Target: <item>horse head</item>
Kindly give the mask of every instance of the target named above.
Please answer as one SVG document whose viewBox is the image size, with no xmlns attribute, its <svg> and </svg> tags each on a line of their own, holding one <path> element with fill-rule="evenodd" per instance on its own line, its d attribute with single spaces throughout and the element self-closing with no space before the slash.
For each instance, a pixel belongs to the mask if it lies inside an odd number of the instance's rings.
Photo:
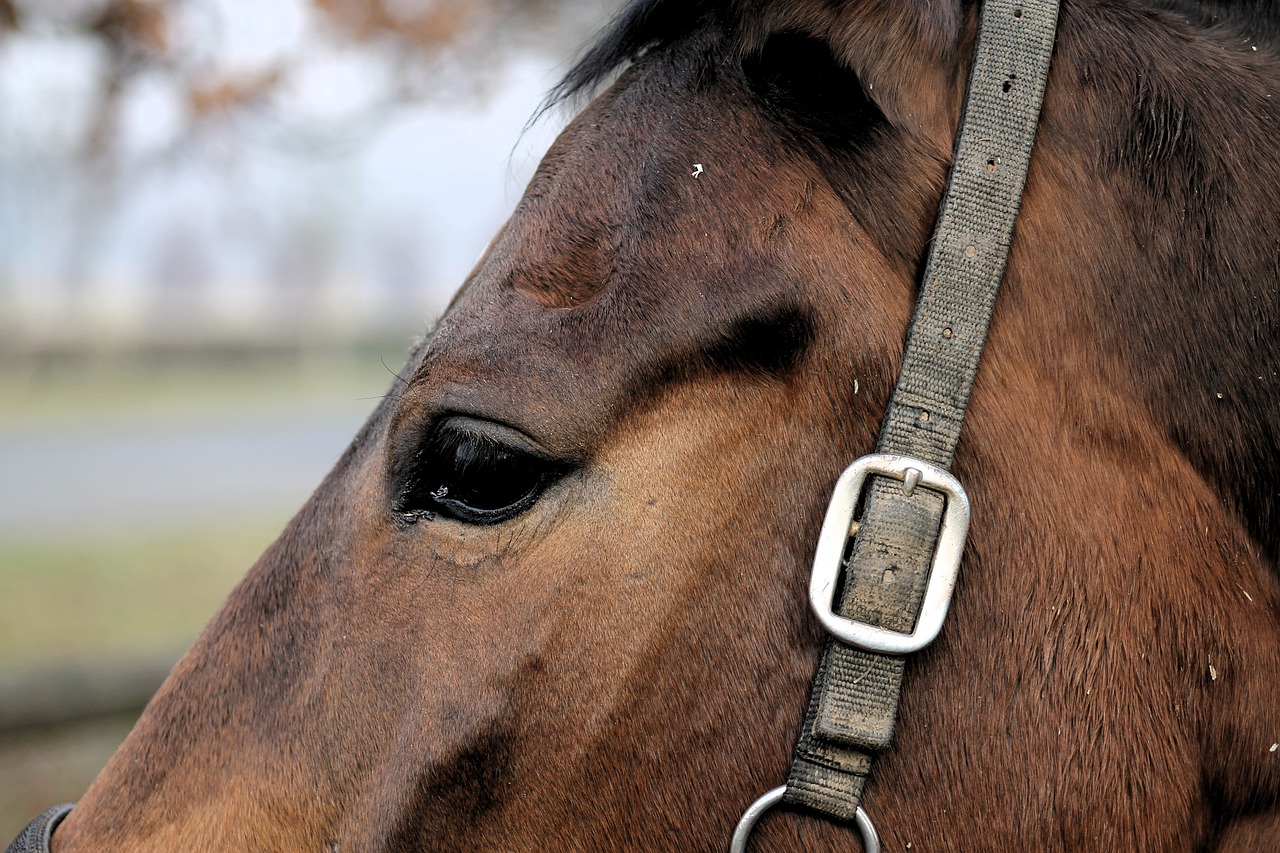
<svg viewBox="0 0 1280 853">
<path fill-rule="evenodd" d="M 805 606 L 809 561 L 832 484 L 848 462 L 871 449 L 897 373 L 934 215 L 945 183 L 974 40 L 977 8 L 967 1 L 642 0 L 631 5 L 565 80 L 559 98 L 586 96 L 622 69 L 555 142 L 510 219 L 331 474 L 240 584 L 154 698 L 130 736 L 53 838 L 55 851 L 711 850 L 723 847 L 743 806 L 784 777 L 823 636 Z M 1212 22 L 1184 2 L 1066 2 L 1037 144 L 1006 279 L 954 469 L 973 497 L 974 518 L 953 610 L 938 642 L 910 659 L 894 745 L 877 764 L 865 795 L 888 849 L 1257 849 L 1280 846 L 1279 678 L 1278 497 L 1280 170 L 1270 152 L 1280 127 L 1274 46 L 1239 39 L 1269 11 L 1218 3 Z M 761 823 L 761 850 L 824 850 L 850 845 L 848 828 L 787 811 Z"/>
</svg>

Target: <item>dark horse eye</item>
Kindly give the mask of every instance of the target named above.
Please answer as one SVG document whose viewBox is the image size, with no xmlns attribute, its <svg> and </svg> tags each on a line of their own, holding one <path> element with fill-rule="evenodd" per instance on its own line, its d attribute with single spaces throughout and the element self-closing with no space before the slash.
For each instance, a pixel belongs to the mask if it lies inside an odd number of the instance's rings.
<svg viewBox="0 0 1280 853">
<path fill-rule="evenodd" d="M 494 524 L 511 519 L 533 505 L 544 490 L 567 471 L 567 466 L 537 454 L 506 436 L 507 429 L 483 424 L 478 430 L 469 419 L 450 419 L 435 429 L 420 452 L 414 454 L 408 469 L 397 476 L 395 510 L 411 519 L 440 515 L 471 524 Z M 460 425 L 457 420 L 467 420 L 467 426 Z"/>
</svg>

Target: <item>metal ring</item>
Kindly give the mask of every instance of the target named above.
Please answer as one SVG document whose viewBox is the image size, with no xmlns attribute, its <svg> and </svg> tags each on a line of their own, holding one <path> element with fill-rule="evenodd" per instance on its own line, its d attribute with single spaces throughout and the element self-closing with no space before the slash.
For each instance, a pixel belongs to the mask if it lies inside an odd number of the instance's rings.
<svg viewBox="0 0 1280 853">
<path fill-rule="evenodd" d="M 757 822 L 763 814 L 782 800 L 786 791 L 786 786 L 781 786 L 767 792 L 750 805 L 739 820 L 731 839 L 728 853 L 746 853 L 748 840 Z M 855 812 L 855 823 L 860 835 L 865 853 L 881 853 L 881 844 L 877 833 L 869 817 L 860 805 Z"/>
</svg>

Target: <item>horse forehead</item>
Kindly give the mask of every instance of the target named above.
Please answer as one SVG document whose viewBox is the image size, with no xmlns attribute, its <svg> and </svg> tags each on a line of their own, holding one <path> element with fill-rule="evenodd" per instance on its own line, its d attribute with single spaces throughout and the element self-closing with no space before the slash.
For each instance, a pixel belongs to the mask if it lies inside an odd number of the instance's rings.
<svg viewBox="0 0 1280 853">
<path fill-rule="evenodd" d="M 732 250 L 740 250 L 789 190 L 801 191 L 809 182 L 794 174 L 784 150 L 770 150 L 768 124 L 743 100 L 713 101 L 702 91 L 648 93 L 645 85 L 632 85 L 626 97 L 618 97 L 580 117 L 553 146 L 512 219 L 480 268 L 475 288 L 504 287 L 524 293 L 543 306 L 564 309 L 579 307 L 599 296 L 609 284 L 624 284 L 639 298 L 681 298 L 690 279 L 710 279 Z"/>
<path fill-rule="evenodd" d="M 659 381 L 671 365 L 750 317 L 776 318 L 789 329 L 816 295 L 805 292 L 814 282 L 795 275 L 787 258 L 800 251 L 810 258 L 831 235 L 829 228 L 788 228 L 786 224 L 824 218 L 823 202 L 839 215 L 839 200 L 820 191 L 812 165 L 788 153 L 766 123 L 728 80 L 729 99 L 714 99 L 694 88 L 671 95 L 671 109 L 650 103 L 656 94 L 650 80 L 642 80 L 579 117 L 552 149 L 517 210 L 439 326 L 418 377 L 456 393 L 487 396 L 526 412 L 546 409 L 548 392 L 573 393 L 581 408 L 616 414 L 615 397 L 642 381 Z"/>
</svg>

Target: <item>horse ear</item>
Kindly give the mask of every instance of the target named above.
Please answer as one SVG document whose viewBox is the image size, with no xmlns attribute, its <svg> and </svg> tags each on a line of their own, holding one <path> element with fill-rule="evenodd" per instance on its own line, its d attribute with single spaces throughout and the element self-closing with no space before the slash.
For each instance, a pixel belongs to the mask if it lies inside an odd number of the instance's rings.
<svg viewBox="0 0 1280 853">
<path fill-rule="evenodd" d="M 813 137 L 825 147 L 837 151 L 858 148 L 886 119 L 855 71 L 834 54 L 828 41 L 795 31 L 784 31 L 768 37 L 759 48 L 745 55 L 741 66 L 754 96 L 773 116 L 792 128 Z"/>
<path fill-rule="evenodd" d="M 973 27 L 974 7 L 970 0 L 852 0 L 838 4 L 823 0 L 737 0 L 740 8 L 738 40 L 744 57 L 762 56 L 780 39 L 807 36 L 812 47 L 821 44 L 834 67 L 844 72 L 846 81 L 856 79 L 863 94 L 887 121 L 904 131 L 944 142 L 948 152 L 963 94 L 963 79 Z"/>
</svg>

